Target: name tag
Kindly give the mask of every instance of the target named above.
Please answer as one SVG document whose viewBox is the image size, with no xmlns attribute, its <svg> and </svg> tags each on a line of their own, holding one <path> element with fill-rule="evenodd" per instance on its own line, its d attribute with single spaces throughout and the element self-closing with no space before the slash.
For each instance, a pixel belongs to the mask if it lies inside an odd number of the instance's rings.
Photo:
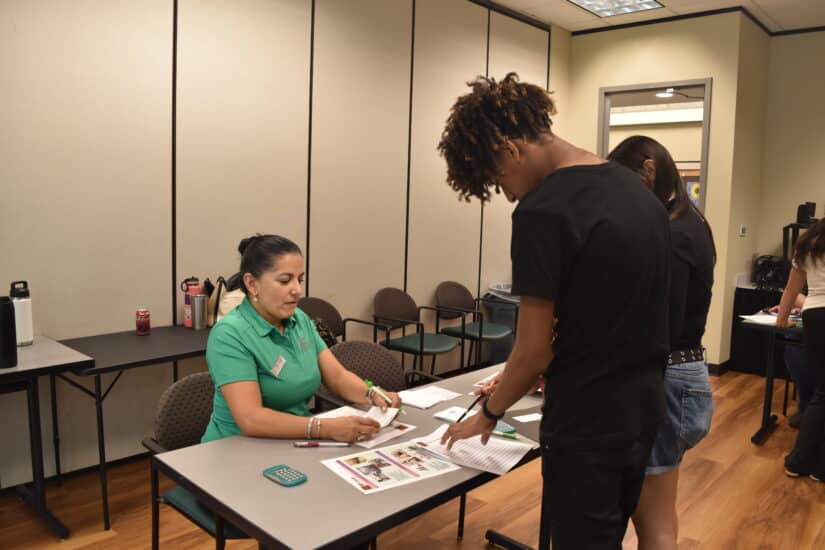
<svg viewBox="0 0 825 550">
<path fill-rule="evenodd" d="M 271 373 L 275 376 L 279 376 L 282 370 L 286 363 L 286 359 L 282 356 L 279 356 L 271 369 Z"/>
</svg>

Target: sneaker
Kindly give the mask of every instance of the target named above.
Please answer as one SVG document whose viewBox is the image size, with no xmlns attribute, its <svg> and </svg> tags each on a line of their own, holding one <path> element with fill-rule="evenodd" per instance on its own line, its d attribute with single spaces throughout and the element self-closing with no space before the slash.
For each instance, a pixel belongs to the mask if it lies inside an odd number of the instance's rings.
<svg viewBox="0 0 825 550">
<path fill-rule="evenodd" d="M 789 460 L 790 456 L 786 457 L 784 470 L 786 475 L 790 477 L 795 478 L 802 476 L 809 476 L 812 472 L 811 468 L 800 467 L 791 460 Z"/>
<path fill-rule="evenodd" d="M 795 471 L 786 466 L 784 470 L 786 475 L 789 477 L 793 478 L 797 478 L 801 476 L 808 475 L 807 473 Z M 812 473 L 810 477 L 813 477 Z"/>
<path fill-rule="evenodd" d="M 821 482 L 825 482 L 825 474 L 810 474 L 809 477 L 814 480 L 817 481 Z"/>
</svg>

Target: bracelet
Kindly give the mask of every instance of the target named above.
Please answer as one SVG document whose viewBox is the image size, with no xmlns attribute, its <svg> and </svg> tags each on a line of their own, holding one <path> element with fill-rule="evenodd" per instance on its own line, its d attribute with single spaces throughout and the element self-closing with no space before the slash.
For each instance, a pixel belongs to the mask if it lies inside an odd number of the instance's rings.
<svg viewBox="0 0 825 550">
<path fill-rule="evenodd" d="M 307 441 L 308 440 L 312 438 L 311 437 L 312 425 L 315 418 L 313 417 L 309 417 L 307 425 L 306 436 Z"/>
<path fill-rule="evenodd" d="M 321 439 L 321 420 L 320 418 L 316 418 L 317 426 L 317 435 L 316 439 Z"/>
<path fill-rule="evenodd" d="M 491 421 L 497 422 L 503 418 L 505 414 L 496 415 L 488 409 L 488 405 L 489 397 L 482 400 L 482 411 L 485 417 Z"/>
</svg>

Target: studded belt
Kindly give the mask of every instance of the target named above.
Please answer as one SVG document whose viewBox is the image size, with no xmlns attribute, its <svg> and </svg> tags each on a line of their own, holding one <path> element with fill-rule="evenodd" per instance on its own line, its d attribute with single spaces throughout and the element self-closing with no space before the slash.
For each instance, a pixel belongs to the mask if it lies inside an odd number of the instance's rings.
<svg viewBox="0 0 825 550">
<path fill-rule="evenodd" d="M 673 351 L 669 354 L 668 365 L 673 365 L 691 362 L 704 361 L 704 348 L 693 348 L 693 349 Z"/>
</svg>

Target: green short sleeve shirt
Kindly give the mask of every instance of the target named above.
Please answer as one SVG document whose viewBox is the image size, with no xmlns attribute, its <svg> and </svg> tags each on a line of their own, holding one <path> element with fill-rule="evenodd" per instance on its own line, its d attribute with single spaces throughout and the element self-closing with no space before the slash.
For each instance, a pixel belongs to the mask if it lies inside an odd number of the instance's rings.
<svg viewBox="0 0 825 550">
<path fill-rule="evenodd" d="M 241 304 L 218 322 L 209 335 L 206 354 L 207 365 L 216 388 L 212 415 L 201 442 L 242 434 L 221 391 L 223 385 L 241 381 L 255 381 L 260 385 L 263 406 L 282 412 L 303 416 L 309 416 L 308 400 L 320 386 L 321 378 L 317 356 L 327 347 L 318 334 L 311 319 L 300 308 L 284 322 L 284 334 L 263 319 L 245 297 Z"/>
</svg>

